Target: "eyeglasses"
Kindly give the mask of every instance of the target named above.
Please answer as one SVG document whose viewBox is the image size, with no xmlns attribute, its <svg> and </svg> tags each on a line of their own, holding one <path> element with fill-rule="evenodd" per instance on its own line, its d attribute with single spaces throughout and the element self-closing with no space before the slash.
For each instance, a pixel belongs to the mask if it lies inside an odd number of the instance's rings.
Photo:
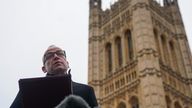
<svg viewBox="0 0 192 108">
<path fill-rule="evenodd" d="M 44 55 L 43 63 L 45 64 L 46 61 L 51 58 L 54 57 L 55 53 L 57 56 L 63 57 L 62 56 L 66 58 L 66 54 L 64 50 L 59 50 L 55 52 L 49 52 Z"/>
</svg>

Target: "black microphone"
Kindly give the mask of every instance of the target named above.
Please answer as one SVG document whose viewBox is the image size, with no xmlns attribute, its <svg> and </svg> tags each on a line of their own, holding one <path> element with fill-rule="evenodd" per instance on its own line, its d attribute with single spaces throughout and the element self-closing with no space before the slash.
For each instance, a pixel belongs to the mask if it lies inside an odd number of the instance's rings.
<svg viewBox="0 0 192 108">
<path fill-rule="evenodd" d="M 78 96 L 74 95 L 71 95 L 67 96 L 63 101 L 62 100 L 60 104 L 55 107 L 56 108 L 91 108 L 86 101 L 82 98 Z"/>
</svg>

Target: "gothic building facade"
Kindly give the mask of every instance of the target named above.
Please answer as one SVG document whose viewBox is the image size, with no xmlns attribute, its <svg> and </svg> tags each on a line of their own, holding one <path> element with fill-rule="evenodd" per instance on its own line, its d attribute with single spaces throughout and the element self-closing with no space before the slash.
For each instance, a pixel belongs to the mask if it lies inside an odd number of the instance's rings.
<svg viewBox="0 0 192 108">
<path fill-rule="evenodd" d="M 101 108 L 192 108 L 192 58 L 185 30 L 177 0 L 163 0 L 163 5 L 161 5 L 155 0 L 119 0 L 111 5 L 110 9 L 102 10 L 102 0 L 89 0 L 89 50 L 88 73 L 88 84 L 94 88 L 99 104 Z"/>
</svg>

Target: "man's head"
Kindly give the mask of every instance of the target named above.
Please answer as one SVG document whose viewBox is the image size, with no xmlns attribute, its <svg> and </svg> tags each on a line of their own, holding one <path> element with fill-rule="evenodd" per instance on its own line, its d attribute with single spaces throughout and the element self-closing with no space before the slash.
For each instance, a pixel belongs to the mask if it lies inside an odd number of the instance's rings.
<svg viewBox="0 0 192 108">
<path fill-rule="evenodd" d="M 43 58 L 43 66 L 42 68 L 43 72 L 48 74 L 49 75 L 62 75 L 67 73 L 67 69 L 69 68 L 68 60 L 67 62 L 66 57 L 65 51 L 58 47 L 53 45 L 49 46 L 47 50 L 45 52 Z"/>
</svg>

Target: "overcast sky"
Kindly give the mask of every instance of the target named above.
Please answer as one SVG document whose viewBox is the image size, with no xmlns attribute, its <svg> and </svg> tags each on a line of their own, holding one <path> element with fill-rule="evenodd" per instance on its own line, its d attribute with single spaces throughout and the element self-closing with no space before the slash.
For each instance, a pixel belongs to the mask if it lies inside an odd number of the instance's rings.
<svg viewBox="0 0 192 108">
<path fill-rule="evenodd" d="M 89 0 L 0 0 L 0 61 L 0 108 L 8 108 L 14 99 L 18 91 L 18 81 L 20 78 L 37 77 L 44 76 L 44 74 L 41 70 L 42 62 L 42 55 L 47 47 L 52 44 L 58 45 L 66 50 L 67 54 L 67 58 L 69 62 L 72 69 L 72 76 L 73 80 L 79 82 L 83 83 L 87 83 L 88 53 L 88 6 Z M 191 29 L 192 25 L 191 21 L 192 17 L 190 10 L 192 10 L 192 0 L 179 0 L 185 26 L 188 38 L 191 45 L 192 39 L 192 31 Z M 109 7 L 110 3 L 110 0 L 103 0 L 103 8 Z"/>
</svg>

